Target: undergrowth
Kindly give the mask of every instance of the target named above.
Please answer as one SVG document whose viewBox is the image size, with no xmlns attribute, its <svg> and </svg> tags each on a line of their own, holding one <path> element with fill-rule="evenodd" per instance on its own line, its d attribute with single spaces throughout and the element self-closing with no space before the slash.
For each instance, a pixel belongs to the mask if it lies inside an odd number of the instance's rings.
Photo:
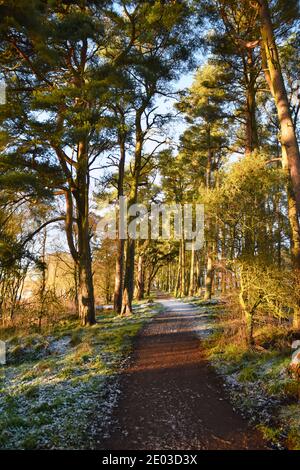
<svg viewBox="0 0 300 470">
<path fill-rule="evenodd" d="M 288 366 L 291 360 L 291 344 L 293 336 L 293 332 L 289 326 L 283 323 L 256 325 L 255 332 L 255 344 L 251 349 L 247 345 L 245 339 L 244 323 L 239 311 L 223 305 L 218 314 L 215 318 L 213 332 L 204 342 L 207 356 L 224 380 L 227 391 L 231 400 L 250 421 L 258 427 L 266 439 L 276 447 L 296 450 L 300 450 L 300 383 L 288 372 Z"/>
</svg>

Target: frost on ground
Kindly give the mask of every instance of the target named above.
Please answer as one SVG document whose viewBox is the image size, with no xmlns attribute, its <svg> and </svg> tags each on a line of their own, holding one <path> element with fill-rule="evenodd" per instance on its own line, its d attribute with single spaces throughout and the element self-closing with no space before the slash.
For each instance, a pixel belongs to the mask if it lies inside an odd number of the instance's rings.
<svg viewBox="0 0 300 470">
<path fill-rule="evenodd" d="M 237 361 L 228 360 L 223 362 L 217 356 L 212 360 L 217 372 L 224 378 L 224 386 L 232 402 L 251 423 L 257 424 L 267 439 L 278 448 L 287 448 L 300 451 L 300 419 L 299 384 L 288 373 L 287 367 L 290 361 L 290 357 L 276 351 L 263 354 L 255 353 L 251 355 L 246 354 Z"/>
<path fill-rule="evenodd" d="M 137 309 L 134 315 L 124 318 L 116 316 L 112 312 L 98 315 L 96 325 L 90 328 L 80 328 L 76 320 L 62 322 L 47 336 L 35 333 L 27 335 L 23 334 L 7 337 L 7 366 L 0 367 L 0 449 L 66 449 L 97 448 L 96 436 L 104 436 L 111 417 L 111 413 L 119 394 L 119 375 L 131 350 L 132 340 L 144 323 L 157 313 L 159 306 L 149 304 Z"/>
<path fill-rule="evenodd" d="M 195 298 L 190 298 L 185 300 L 197 306 L 201 322 L 196 325 L 196 331 L 204 342 L 209 358 L 217 373 L 222 377 L 225 391 L 234 407 L 240 411 L 250 422 L 259 427 L 267 439 L 277 448 L 287 448 L 300 450 L 300 384 L 289 375 L 288 368 L 291 358 L 291 352 L 274 350 L 255 351 L 241 350 L 240 345 L 225 344 L 219 341 L 223 333 L 217 320 L 218 314 L 224 307 L 216 301 L 207 303 Z"/>
</svg>

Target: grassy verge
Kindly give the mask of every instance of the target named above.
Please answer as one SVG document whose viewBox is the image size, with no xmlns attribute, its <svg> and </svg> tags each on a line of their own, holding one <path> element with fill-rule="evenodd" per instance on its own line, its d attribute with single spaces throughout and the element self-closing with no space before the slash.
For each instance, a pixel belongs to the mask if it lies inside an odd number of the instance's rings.
<svg viewBox="0 0 300 470">
<path fill-rule="evenodd" d="M 224 381 L 224 387 L 231 401 L 236 408 L 263 432 L 265 438 L 278 448 L 285 448 L 295 450 L 300 450 L 300 417 L 299 390 L 300 384 L 289 375 L 287 367 L 291 359 L 291 351 L 286 330 L 278 328 L 263 327 L 257 331 L 257 349 L 249 350 L 239 336 L 240 326 L 224 306 L 205 305 L 205 310 L 209 309 L 213 314 L 218 308 L 218 315 L 214 315 L 213 328 L 209 337 L 203 342 L 209 359 Z M 259 344 L 268 344 L 267 349 Z M 196 301 L 200 306 L 202 302 Z"/>
<path fill-rule="evenodd" d="M 76 320 L 66 320 L 59 323 L 53 330 L 43 334 L 35 333 L 5 334 L 8 353 L 8 364 L 0 368 L 0 449 L 76 449 L 97 447 L 97 439 L 103 435 L 113 406 L 119 394 L 118 379 L 121 370 L 132 349 L 132 341 L 142 326 L 162 309 L 159 305 L 144 304 L 137 307 L 134 315 L 124 318 L 108 312 L 97 316 L 97 325 L 90 328 L 81 328 Z"/>
</svg>

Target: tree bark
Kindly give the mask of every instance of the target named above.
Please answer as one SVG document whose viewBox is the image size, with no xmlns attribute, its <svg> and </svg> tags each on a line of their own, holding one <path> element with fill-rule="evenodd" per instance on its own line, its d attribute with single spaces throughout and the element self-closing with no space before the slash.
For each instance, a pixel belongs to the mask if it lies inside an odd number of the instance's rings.
<svg viewBox="0 0 300 470">
<path fill-rule="evenodd" d="M 280 126 L 281 134 L 280 140 L 282 149 L 282 167 L 286 170 L 288 178 L 287 190 L 288 206 L 288 214 L 292 237 L 292 257 L 297 288 L 299 290 L 300 280 L 300 229 L 299 224 L 300 202 L 300 158 L 299 147 L 294 123 L 292 117 L 288 98 L 283 77 L 270 12 L 268 0 L 261 0 L 258 2 L 261 21 L 261 34 L 262 38 L 261 51 L 263 65 L 266 79 L 275 102 Z M 299 327 L 298 321 L 299 309 L 295 312 L 294 319 L 294 327 Z"/>
<path fill-rule="evenodd" d="M 143 255 L 140 254 L 138 258 L 138 263 L 137 282 L 137 291 L 136 296 L 137 300 L 142 300 L 144 297 L 144 272 L 143 259 Z"/>
<path fill-rule="evenodd" d="M 292 189 L 294 193 L 298 215 L 300 212 L 300 156 L 298 143 L 294 124 L 291 113 L 290 106 L 285 86 L 277 47 L 275 39 L 274 32 L 268 0 L 258 0 L 258 5 L 261 23 L 261 50 L 263 66 L 265 72 L 265 76 L 275 103 L 279 120 L 281 133 L 281 144 L 284 150 L 286 156 L 289 174 L 292 185 Z"/>
<path fill-rule="evenodd" d="M 121 239 L 117 239 L 117 249 L 116 258 L 115 275 L 114 298 L 114 309 L 116 313 L 121 313 L 122 305 L 123 281 L 123 276 L 124 258 L 125 244 L 125 240 Z"/>
<path fill-rule="evenodd" d="M 245 289 L 243 279 L 243 274 L 241 271 L 240 282 L 240 288 L 239 299 L 240 305 L 244 314 L 246 331 L 246 340 L 248 347 L 252 347 L 254 343 L 253 332 L 254 332 L 253 311 L 250 311 L 247 307 L 246 302 L 244 297 L 245 291 Z"/>
<path fill-rule="evenodd" d="M 123 315 L 132 314 L 132 304 L 134 289 L 134 270 L 135 248 L 135 240 L 129 237 L 127 241 L 126 260 L 122 306 L 121 312 Z M 130 193 L 129 202 L 129 207 L 133 204 L 137 203 L 138 189 L 141 167 L 143 139 L 142 122 L 141 124 L 143 109 L 142 109 L 137 112 L 135 122 L 136 136 L 134 169 L 133 174 L 133 180 Z M 128 217 L 128 224 L 132 221 L 133 217 Z"/>
<path fill-rule="evenodd" d="M 211 240 L 208 240 L 207 245 L 207 261 L 206 265 L 205 288 L 205 297 L 204 295 L 205 300 L 210 300 L 212 295 L 212 290 L 214 274 L 213 251 L 213 244 Z M 212 182 L 212 162 L 213 156 L 211 148 L 211 143 L 210 128 L 208 128 L 208 135 L 207 133 L 208 141 L 208 152 L 207 156 L 206 177 L 206 186 L 207 192 L 211 188 Z M 210 216 L 207 219 L 207 235 L 210 239 L 212 236 L 211 232 L 212 226 Z"/>
<path fill-rule="evenodd" d="M 79 318 L 79 302 L 78 285 L 79 285 L 78 278 L 78 269 L 76 261 L 74 261 L 73 277 L 74 279 L 74 298 L 76 314 Z"/>
<path fill-rule="evenodd" d="M 205 282 L 205 294 L 204 299 L 206 300 L 210 300 L 212 296 L 212 292 L 214 273 L 213 260 L 212 251 L 211 247 L 208 247 L 207 260 L 207 264 Z"/>
<path fill-rule="evenodd" d="M 124 259 L 125 244 L 125 240 L 120 238 L 120 229 L 119 225 L 120 223 L 118 220 L 117 233 L 117 249 L 116 260 L 115 275 L 114 298 L 114 309 L 117 313 L 121 313 L 122 307 L 123 279 Z M 123 184 L 124 186 L 124 180 L 125 160 L 126 156 L 125 147 L 125 140 L 124 136 L 119 136 L 120 156 L 119 166 L 118 185 L 118 198 L 122 197 L 124 193 Z M 120 216 L 120 207 L 118 213 Z"/>
<path fill-rule="evenodd" d="M 246 138 L 245 155 L 251 155 L 253 151 L 258 148 L 258 136 L 256 116 L 256 90 L 255 86 L 256 82 L 256 72 L 254 68 L 253 53 L 252 49 L 247 49 L 247 59 L 245 67 L 245 75 L 247 83 L 246 100 Z"/>
<path fill-rule="evenodd" d="M 181 263 L 181 267 L 180 272 L 181 276 L 180 285 L 180 296 L 185 296 L 186 294 L 186 258 L 185 245 L 185 241 L 184 236 L 182 236 L 181 243 L 181 259 L 180 257 Z"/>
<path fill-rule="evenodd" d="M 170 293 L 171 293 L 172 287 L 172 269 L 171 260 L 168 260 L 168 264 L 167 269 L 168 269 L 167 278 L 167 292 Z"/>
<path fill-rule="evenodd" d="M 198 295 L 201 293 L 201 279 L 200 264 L 201 260 L 199 255 L 197 256 L 196 257 L 196 291 Z"/>
<path fill-rule="evenodd" d="M 193 296 L 194 295 L 195 281 L 195 251 L 194 242 L 192 242 L 191 258 L 190 269 L 189 291 L 189 296 Z"/>
<path fill-rule="evenodd" d="M 78 275 L 79 279 L 78 292 L 78 297 L 79 317 L 80 317 L 82 326 L 91 325 L 96 323 L 95 315 L 94 294 L 93 282 L 92 269 L 90 255 L 85 248 L 79 259 L 78 266 Z"/>
<path fill-rule="evenodd" d="M 176 277 L 175 282 L 175 294 L 174 292 L 175 297 L 178 297 L 180 293 L 181 275 L 181 243 L 179 246 L 179 253 L 178 260 Z"/>
<path fill-rule="evenodd" d="M 226 294 L 227 281 L 226 262 L 227 257 L 226 256 L 226 227 L 224 226 L 222 230 L 222 243 L 221 247 L 222 251 L 222 263 L 221 282 L 221 292 L 222 294 Z"/>
<path fill-rule="evenodd" d="M 38 324 L 39 330 L 41 330 L 43 317 L 45 312 L 46 289 L 46 272 L 47 268 L 46 263 L 46 254 L 47 232 L 47 227 L 45 227 L 43 231 L 42 249 L 42 253 L 41 260 L 43 264 L 42 271 L 42 276 L 41 283 L 39 291 L 39 300 L 40 306 L 39 304 Z"/>
<path fill-rule="evenodd" d="M 76 183 L 76 189 L 74 192 L 74 197 L 76 201 L 78 236 L 78 254 L 77 258 L 78 274 L 78 292 L 79 314 L 83 326 L 96 324 L 95 311 L 94 294 L 92 266 L 92 262 L 90 246 L 89 209 L 89 182 L 88 163 L 87 146 L 85 141 L 81 141 L 78 146 L 78 167 Z"/>
</svg>

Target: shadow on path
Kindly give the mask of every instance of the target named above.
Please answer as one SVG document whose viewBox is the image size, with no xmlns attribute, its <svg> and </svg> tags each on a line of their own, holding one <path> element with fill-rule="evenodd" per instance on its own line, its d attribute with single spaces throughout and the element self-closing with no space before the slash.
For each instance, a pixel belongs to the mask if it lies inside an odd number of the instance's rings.
<svg viewBox="0 0 300 470">
<path fill-rule="evenodd" d="M 248 424 L 232 407 L 224 395 L 222 383 L 205 359 L 201 346 L 201 341 L 197 333 L 197 327 L 203 328 L 203 324 L 206 320 L 196 313 L 199 309 L 179 301 L 171 299 L 159 299 L 165 308 L 164 312 L 155 318 L 141 333 L 136 342 L 134 354 L 131 363 L 125 371 L 121 380 L 121 397 L 114 413 L 115 425 L 110 437 L 102 443 L 101 448 L 112 450 L 134 450 L 138 449 L 151 450 L 234 449 L 266 449 L 260 433 L 252 428 Z"/>
</svg>

